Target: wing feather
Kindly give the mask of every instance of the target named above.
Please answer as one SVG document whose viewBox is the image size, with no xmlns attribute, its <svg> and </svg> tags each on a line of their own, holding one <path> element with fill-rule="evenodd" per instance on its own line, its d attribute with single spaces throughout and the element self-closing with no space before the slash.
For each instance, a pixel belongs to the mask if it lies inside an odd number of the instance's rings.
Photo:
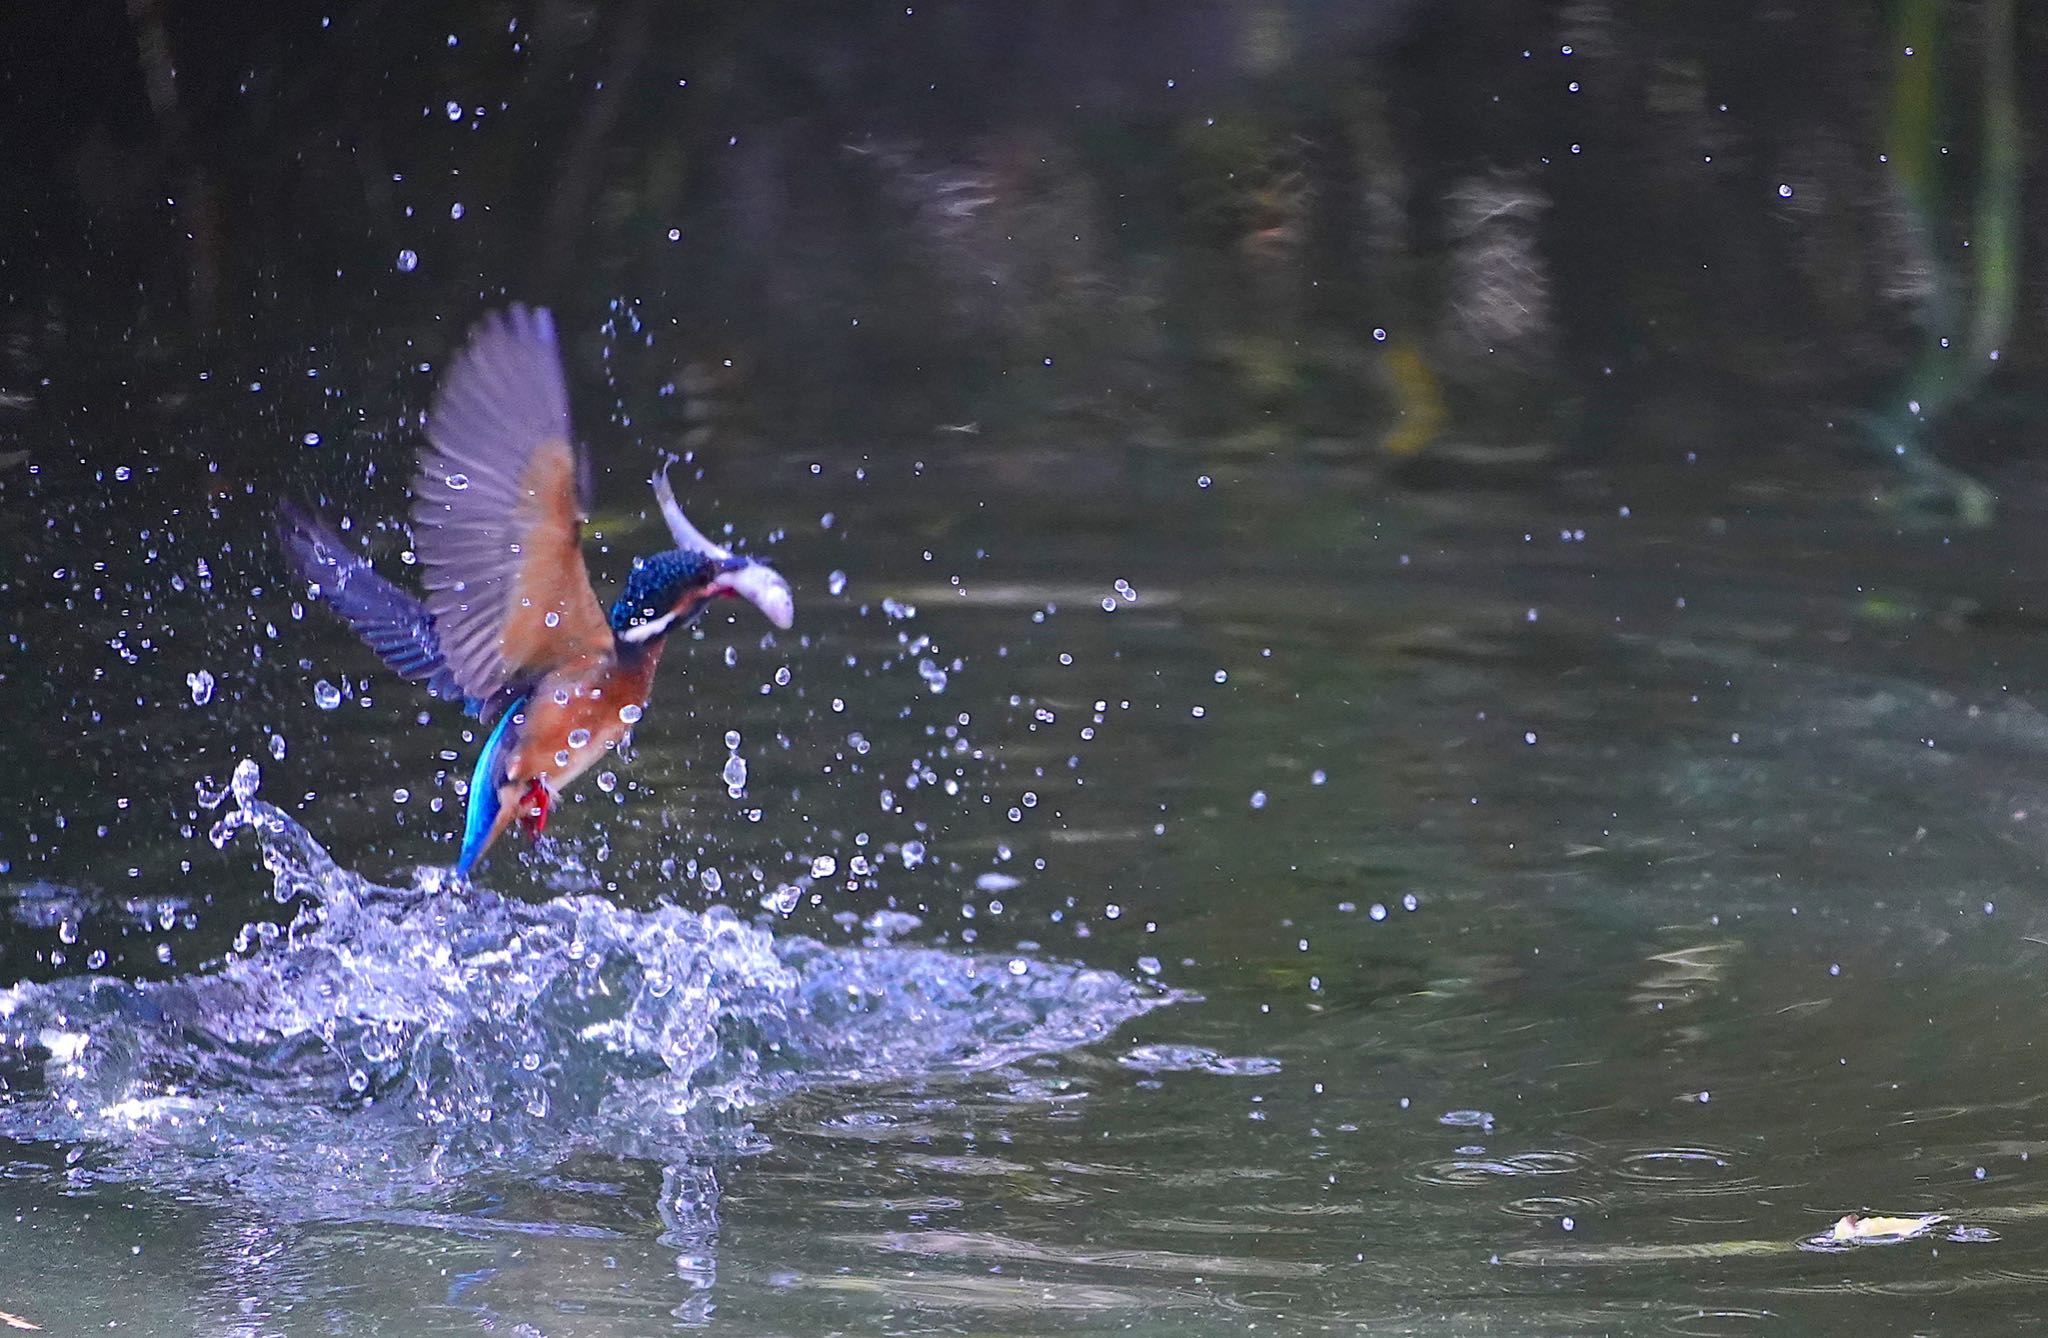
<svg viewBox="0 0 2048 1338">
<path fill-rule="evenodd" d="M 481 320 L 440 388 L 427 423 L 429 443 L 413 482 L 415 545 L 424 570 L 427 599 L 450 671 L 470 698 L 488 698 L 500 689 L 581 659 L 597 658 L 611 649 L 611 632 L 589 581 L 581 550 L 581 525 L 586 513 L 582 465 L 571 434 L 567 393 L 550 314 L 516 305 Z"/>
<path fill-rule="evenodd" d="M 461 700 L 464 696 L 448 667 L 432 614 L 420 602 L 377 574 L 367 561 L 350 549 L 329 527 L 287 502 L 279 508 L 278 532 L 297 578 L 315 587 L 391 670 L 410 680 L 423 681 L 433 695 Z M 464 702 L 472 710 L 481 703 Z"/>
</svg>

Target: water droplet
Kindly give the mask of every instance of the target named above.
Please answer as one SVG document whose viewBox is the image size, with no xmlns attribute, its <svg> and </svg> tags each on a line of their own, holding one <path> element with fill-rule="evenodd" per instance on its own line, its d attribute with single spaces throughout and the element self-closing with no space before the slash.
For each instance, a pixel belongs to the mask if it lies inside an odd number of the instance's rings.
<svg viewBox="0 0 2048 1338">
<path fill-rule="evenodd" d="M 832 596 L 837 596 L 843 593 L 847 584 L 847 577 L 845 571 L 835 570 L 828 575 L 828 591 Z"/>
<path fill-rule="evenodd" d="M 470 485 L 470 480 L 465 473 L 456 472 L 448 475 L 445 480 L 447 488 L 457 491 L 466 490 Z"/>
<path fill-rule="evenodd" d="M 596 778 L 596 784 L 601 792 L 609 794 L 615 792 L 617 785 L 617 778 L 614 772 L 606 771 L 600 773 Z"/>
<path fill-rule="evenodd" d="M 1317 769 L 1311 773 L 1310 781 L 1313 786 L 1320 786 L 1326 784 L 1327 780 L 1326 772 L 1321 769 Z"/>
<path fill-rule="evenodd" d="M 901 851 L 901 859 L 905 868 L 913 868 L 918 866 L 925 860 L 926 848 L 923 842 L 914 840 L 903 843 Z"/>
<path fill-rule="evenodd" d="M 398 252 L 396 266 L 401 273 L 409 273 L 414 271 L 418 264 L 418 257 L 415 251 L 408 249 L 403 249 Z"/>
<path fill-rule="evenodd" d="M 1255 810 L 1261 810 L 1267 805 L 1268 795 L 1262 790 L 1255 790 L 1251 795 L 1249 801 L 1250 807 Z"/>
<path fill-rule="evenodd" d="M 620 708 L 619 719 L 629 725 L 635 724 L 642 718 L 643 710 L 641 706 L 630 703 Z"/>
<path fill-rule="evenodd" d="M 339 689 L 325 679 L 320 679 L 314 686 L 314 700 L 319 709 L 331 711 L 338 708 L 342 699 Z"/>
<path fill-rule="evenodd" d="M 204 706 L 211 700 L 215 686 L 215 680 L 210 671 L 202 670 L 186 674 L 186 680 L 191 693 L 192 700 L 195 705 Z"/>
<path fill-rule="evenodd" d="M 738 751 L 743 737 L 738 730 L 728 730 L 724 737 L 725 745 L 729 751 Z"/>
<path fill-rule="evenodd" d="M 571 749 L 580 749 L 585 747 L 589 744 L 591 737 L 590 731 L 586 728 L 578 728 L 570 731 L 567 741 Z"/>
<path fill-rule="evenodd" d="M 700 880 L 706 891 L 715 895 L 720 892 L 722 885 L 722 876 L 715 868 L 706 868 L 701 873 Z"/>
<path fill-rule="evenodd" d="M 735 753 L 727 759 L 722 774 L 730 797 L 737 798 L 744 792 L 748 776 L 748 767 L 745 759 Z"/>
<path fill-rule="evenodd" d="M 837 863 L 834 857 L 827 855 L 818 855 L 811 862 L 811 873 L 814 878 L 829 878 L 835 874 L 837 867 Z"/>
</svg>

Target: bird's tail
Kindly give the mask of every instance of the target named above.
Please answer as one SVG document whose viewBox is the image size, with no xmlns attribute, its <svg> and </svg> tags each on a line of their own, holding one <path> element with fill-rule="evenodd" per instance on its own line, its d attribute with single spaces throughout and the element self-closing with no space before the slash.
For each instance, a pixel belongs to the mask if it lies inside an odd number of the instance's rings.
<svg viewBox="0 0 2048 1338">
<path fill-rule="evenodd" d="M 525 720 L 524 697 L 505 704 L 479 755 L 471 775 L 463 845 L 456 866 L 456 872 L 466 878 L 489 846 L 516 815 L 516 808 L 507 808 L 499 798 L 498 783 L 504 772 L 504 761 L 516 745 L 519 727 Z"/>
</svg>

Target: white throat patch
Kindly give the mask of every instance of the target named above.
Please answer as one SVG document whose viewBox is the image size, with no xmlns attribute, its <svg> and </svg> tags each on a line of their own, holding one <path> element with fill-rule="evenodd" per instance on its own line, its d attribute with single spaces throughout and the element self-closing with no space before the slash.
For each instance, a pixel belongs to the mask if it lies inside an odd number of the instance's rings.
<svg viewBox="0 0 2048 1338">
<path fill-rule="evenodd" d="M 641 623 L 618 634 L 620 640 L 632 644 L 642 643 L 665 632 L 676 619 L 677 614 L 672 611 L 657 618 Z"/>
</svg>

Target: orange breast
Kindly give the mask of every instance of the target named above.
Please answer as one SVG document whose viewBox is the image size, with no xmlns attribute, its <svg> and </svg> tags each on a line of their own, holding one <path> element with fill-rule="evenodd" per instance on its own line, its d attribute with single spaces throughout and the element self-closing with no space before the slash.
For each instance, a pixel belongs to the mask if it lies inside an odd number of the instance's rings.
<svg viewBox="0 0 2048 1338">
<path fill-rule="evenodd" d="M 516 749 L 509 763 L 506 779 L 521 786 L 539 776 L 557 793 L 610 753 L 627 734 L 648 699 L 659 649 L 657 645 L 625 664 L 612 659 L 579 675 L 564 673 L 545 677 L 528 702 Z"/>
</svg>

